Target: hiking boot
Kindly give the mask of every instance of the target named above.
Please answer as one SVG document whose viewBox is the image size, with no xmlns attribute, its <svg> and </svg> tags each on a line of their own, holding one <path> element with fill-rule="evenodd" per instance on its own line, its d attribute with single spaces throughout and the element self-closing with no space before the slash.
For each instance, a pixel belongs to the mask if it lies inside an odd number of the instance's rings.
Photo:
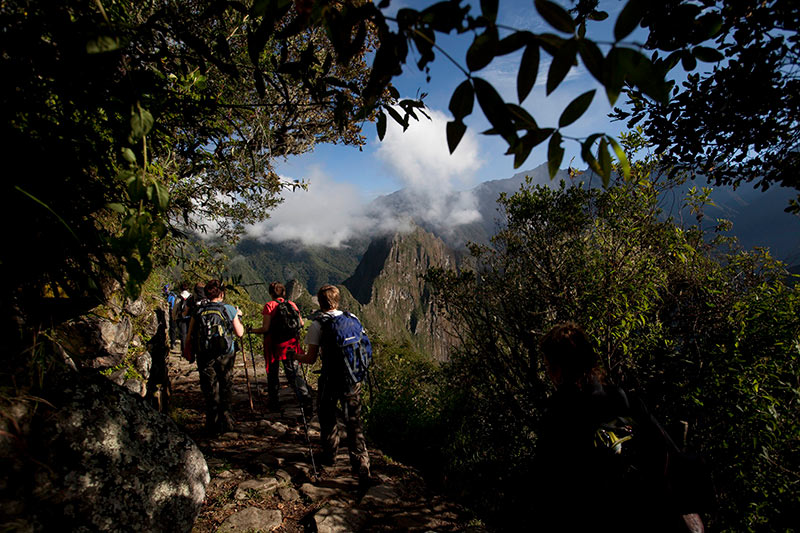
<svg viewBox="0 0 800 533">
<path fill-rule="evenodd" d="M 220 417 L 219 428 L 220 432 L 223 433 L 235 431 L 235 420 L 230 413 L 225 413 Z"/>
<path fill-rule="evenodd" d="M 359 488 L 363 490 L 368 488 L 376 484 L 375 479 L 371 475 L 369 469 L 365 467 L 362 467 L 358 469 L 357 475 L 358 479 L 358 484 Z"/>
</svg>

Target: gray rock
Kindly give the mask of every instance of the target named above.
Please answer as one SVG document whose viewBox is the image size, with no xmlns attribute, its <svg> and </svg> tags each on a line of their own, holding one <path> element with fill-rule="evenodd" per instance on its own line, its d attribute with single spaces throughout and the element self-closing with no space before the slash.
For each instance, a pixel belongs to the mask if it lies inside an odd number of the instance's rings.
<svg viewBox="0 0 800 533">
<path fill-rule="evenodd" d="M 69 322 L 59 327 L 59 339 L 78 365 L 87 368 L 111 368 L 121 363 L 127 354 L 129 344 L 133 336 L 133 330 L 131 321 L 127 316 L 123 316 L 118 319 L 111 319 L 93 315 L 88 315 Z"/>
<path fill-rule="evenodd" d="M 144 352 L 138 356 L 137 356 L 134 362 L 134 366 L 138 372 L 142 375 L 145 380 L 149 378 L 152 365 L 152 358 L 149 352 Z"/>
<path fill-rule="evenodd" d="M 200 450 L 168 417 L 155 411 L 142 399 L 134 396 L 101 376 L 79 377 L 74 375 L 60 382 L 49 399 L 56 408 L 38 419 L 35 442 L 41 447 L 35 451 L 39 465 L 32 478 L 34 487 L 30 499 L 35 521 L 43 525 L 44 530 L 63 531 L 115 531 L 130 530 L 133 523 L 141 531 L 161 530 L 167 522 L 172 531 L 190 531 L 204 501 L 209 475 L 206 463 Z"/>
<path fill-rule="evenodd" d="M 111 373 L 108 377 L 109 380 L 118 385 L 122 386 L 125 381 L 125 376 L 127 372 L 125 368 L 122 368 Z"/>
<path fill-rule="evenodd" d="M 143 382 L 132 378 L 125 381 L 124 386 L 127 389 L 132 393 L 139 396 L 144 396 L 146 392 L 146 388 Z"/>
<path fill-rule="evenodd" d="M 235 499 L 240 500 L 244 500 L 249 498 L 247 491 L 252 490 L 261 493 L 266 493 L 275 491 L 278 488 L 279 484 L 278 480 L 274 478 L 266 478 L 264 479 L 248 480 L 239 484 L 234 495 Z"/>
<path fill-rule="evenodd" d="M 287 432 L 288 428 L 285 424 L 278 422 L 272 422 L 265 420 L 261 420 L 258 424 L 259 429 L 264 435 L 272 437 L 279 438 L 283 437 Z"/>
<path fill-rule="evenodd" d="M 278 527 L 282 524 L 283 518 L 281 512 L 277 510 L 264 510 L 252 507 L 250 507 L 233 514 L 224 521 L 216 531 L 220 533 L 269 532 Z"/>
<path fill-rule="evenodd" d="M 359 530 L 364 524 L 366 517 L 364 513 L 360 510 L 332 505 L 330 505 L 318 510 L 314 517 L 318 533 L 348 533 Z"/>
<path fill-rule="evenodd" d="M 275 471 L 275 477 L 281 482 L 286 484 L 291 482 L 291 477 L 289 473 L 282 469 L 279 469 Z"/>
<path fill-rule="evenodd" d="M 278 493 L 280 497 L 283 501 L 289 502 L 297 500 L 301 497 L 298 491 L 291 487 L 285 486 L 278 489 Z"/>
<path fill-rule="evenodd" d="M 361 501 L 361 505 L 365 507 L 375 507 L 382 508 L 397 502 L 399 498 L 399 492 L 396 488 L 389 485 L 378 485 L 369 488 L 362 498 Z"/>
<path fill-rule="evenodd" d="M 300 486 L 300 491 L 314 502 L 337 495 L 340 491 L 340 489 L 329 487 L 322 487 L 314 485 L 310 483 L 305 483 Z"/>
<path fill-rule="evenodd" d="M 128 300 L 126 301 L 125 310 L 127 312 L 134 316 L 140 316 L 148 311 L 147 304 L 140 298 L 134 301 Z"/>
</svg>

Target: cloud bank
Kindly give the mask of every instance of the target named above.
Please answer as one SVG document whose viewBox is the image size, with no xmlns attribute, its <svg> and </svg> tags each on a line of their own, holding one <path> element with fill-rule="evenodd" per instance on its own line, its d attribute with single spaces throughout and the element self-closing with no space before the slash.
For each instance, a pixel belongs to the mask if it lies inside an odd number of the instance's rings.
<svg viewBox="0 0 800 533">
<path fill-rule="evenodd" d="M 319 167 L 303 179 L 309 182 L 309 191 L 284 192 L 284 202 L 271 212 L 270 219 L 247 228 L 246 235 L 263 242 L 299 242 L 303 244 L 336 247 L 346 246 L 349 240 L 360 237 L 371 237 L 392 232 L 408 230 L 412 220 L 445 232 L 458 225 L 480 220 L 475 199 L 470 192 L 458 192 L 473 185 L 476 172 L 483 165 L 475 133 L 468 130 L 454 154 L 450 155 L 447 145 L 445 129 L 448 118 L 443 112 L 427 110 L 432 120 L 412 121 L 406 132 L 389 118 L 386 135 L 372 156 L 366 153 L 362 157 L 378 157 L 388 173 L 400 183 L 404 190 L 401 202 L 395 202 L 390 209 L 386 202 L 367 203 L 362 200 L 355 185 L 338 180 Z"/>
</svg>

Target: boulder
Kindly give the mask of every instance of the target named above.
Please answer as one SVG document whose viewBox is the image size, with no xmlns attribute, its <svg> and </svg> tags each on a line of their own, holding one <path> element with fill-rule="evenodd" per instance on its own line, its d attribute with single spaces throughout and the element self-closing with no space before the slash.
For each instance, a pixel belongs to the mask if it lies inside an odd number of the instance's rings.
<svg viewBox="0 0 800 533">
<path fill-rule="evenodd" d="M 253 507 L 249 507 L 233 514 L 226 519 L 216 531 L 219 533 L 257 533 L 262 532 L 267 533 L 280 526 L 283 520 L 282 513 L 278 510 L 264 510 Z"/>
<path fill-rule="evenodd" d="M 122 316 L 117 321 L 95 315 L 88 315 L 61 325 L 59 338 L 61 342 L 79 366 L 86 368 L 111 368 L 121 363 L 127 354 L 129 345 L 133 337 L 133 328 L 130 319 L 126 316 Z"/>
<path fill-rule="evenodd" d="M 33 475 L 33 489 L 29 499 L 31 513 L 44 530 L 75 531 L 190 531 L 204 501 L 209 474 L 203 455 L 191 439 L 182 432 L 170 418 L 154 410 L 141 398 L 135 396 L 101 376 L 80 376 L 73 374 L 60 380 L 49 399 L 53 406 L 49 413 L 37 418 L 31 441 L 37 444 L 32 454 L 38 465 Z"/>
</svg>

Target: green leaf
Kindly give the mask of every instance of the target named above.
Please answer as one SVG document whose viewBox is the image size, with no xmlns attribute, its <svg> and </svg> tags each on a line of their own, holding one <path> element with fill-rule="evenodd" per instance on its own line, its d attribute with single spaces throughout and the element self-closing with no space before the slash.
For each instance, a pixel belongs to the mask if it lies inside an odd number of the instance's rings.
<svg viewBox="0 0 800 533">
<path fill-rule="evenodd" d="M 618 17 L 614 29 L 614 35 L 616 42 L 620 41 L 632 33 L 641 22 L 643 17 L 644 3 L 642 0 L 629 0 Z"/>
<path fill-rule="evenodd" d="M 539 44 L 532 42 L 527 45 L 522 57 L 519 70 L 517 77 L 517 90 L 519 102 L 522 103 L 529 94 L 535 84 L 539 68 L 540 57 Z"/>
<path fill-rule="evenodd" d="M 611 144 L 619 162 L 620 168 L 625 179 L 630 179 L 631 170 L 630 163 L 625 152 L 617 141 L 613 137 L 607 136 L 608 141 Z"/>
<path fill-rule="evenodd" d="M 684 51 L 681 57 L 681 61 L 683 69 L 689 72 L 694 70 L 697 65 L 697 61 L 693 54 L 688 51 Z"/>
<path fill-rule="evenodd" d="M 720 61 L 724 59 L 724 55 L 719 51 L 713 48 L 706 47 L 702 46 L 696 46 L 692 51 L 693 56 L 698 60 L 705 62 L 711 63 Z"/>
<path fill-rule="evenodd" d="M 602 83 L 604 80 L 603 76 L 604 56 L 596 43 L 590 40 L 580 40 L 578 43 L 578 49 L 582 60 L 587 69 L 595 79 Z"/>
<path fill-rule="evenodd" d="M 162 212 L 167 210 L 169 201 L 169 192 L 167 188 L 163 185 L 162 185 L 158 181 L 154 182 L 155 194 L 155 200 L 156 205 Z"/>
<path fill-rule="evenodd" d="M 575 98 L 563 111 L 559 119 L 559 128 L 565 127 L 573 123 L 584 114 L 590 105 L 597 90 L 591 90 Z"/>
<path fill-rule="evenodd" d="M 481 12 L 483 17 L 492 22 L 494 22 L 497 17 L 499 0 L 480 0 Z"/>
<path fill-rule="evenodd" d="M 111 209 L 111 210 L 121 214 L 123 214 L 127 211 L 126 207 L 122 204 L 118 203 L 109 203 L 108 205 L 107 203 L 107 208 Z"/>
<path fill-rule="evenodd" d="M 125 147 L 123 148 L 122 149 L 122 155 L 125 160 L 132 164 L 136 164 L 136 157 L 134 153 L 130 148 Z"/>
<path fill-rule="evenodd" d="M 610 180 L 612 167 L 611 166 L 611 160 L 606 139 L 602 137 L 598 149 L 598 157 L 600 172 L 604 187 L 608 187 Z"/>
<path fill-rule="evenodd" d="M 502 136 L 507 140 L 516 136 L 515 130 L 508 110 L 503 100 L 492 85 L 480 78 L 473 78 L 473 83 L 477 100 L 487 119 L 498 132 Z"/>
<path fill-rule="evenodd" d="M 92 54 L 105 53 L 119 49 L 121 45 L 119 38 L 108 36 L 100 36 L 95 39 L 89 41 L 86 45 L 86 50 L 88 54 Z"/>
<path fill-rule="evenodd" d="M 154 119 L 150 112 L 138 106 L 137 109 L 132 110 L 130 122 L 131 128 L 131 139 L 135 141 L 147 135 L 154 125 Z"/>
<path fill-rule="evenodd" d="M 493 60 L 499 41 L 497 27 L 490 27 L 483 33 L 476 36 L 472 44 L 467 51 L 466 56 L 466 61 L 468 69 L 473 72 L 481 69 L 488 65 Z"/>
<path fill-rule="evenodd" d="M 463 136 L 467 129 L 465 124 L 459 120 L 454 121 L 448 121 L 446 125 L 446 131 L 448 146 L 451 155 L 455 151 Z"/>
<path fill-rule="evenodd" d="M 564 79 L 575 62 L 577 51 L 577 43 L 573 40 L 569 40 L 563 44 L 561 48 L 553 58 L 548 72 L 548 76 L 546 84 L 546 94 L 548 95 L 552 93 Z"/>
<path fill-rule="evenodd" d="M 547 0 L 535 0 L 534 4 L 540 15 L 553 27 L 558 30 L 566 33 L 570 33 L 574 32 L 575 26 L 574 21 L 567 11 L 557 4 Z"/>
<path fill-rule="evenodd" d="M 505 55 L 516 51 L 525 46 L 530 42 L 532 35 L 530 32 L 524 31 L 517 31 L 507 36 L 499 41 L 495 54 L 497 56 Z"/>
<path fill-rule="evenodd" d="M 387 125 L 387 121 L 386 114 L 381 110 L 378 116 L 376 127 L 378 135 L 380 140 L 383 140 L 386 132 Z"/>
<path fill-rule="evenodd" d="M 562 139 L 560 133 L 556 132 L 551 137 L 548 147 L 548 170 L 551 181 L 557 173 L 562 162 L 565 150 L 561 147 Z"/>
<path fill-rule="evenodd" d="M 472 113 L 474 102 L 474 90 L 469 80 L 465 80 L 456 88 L 451 97 L 449 105 L 449 109 L 457 121 L 460 120 Z"/>
</svg>

